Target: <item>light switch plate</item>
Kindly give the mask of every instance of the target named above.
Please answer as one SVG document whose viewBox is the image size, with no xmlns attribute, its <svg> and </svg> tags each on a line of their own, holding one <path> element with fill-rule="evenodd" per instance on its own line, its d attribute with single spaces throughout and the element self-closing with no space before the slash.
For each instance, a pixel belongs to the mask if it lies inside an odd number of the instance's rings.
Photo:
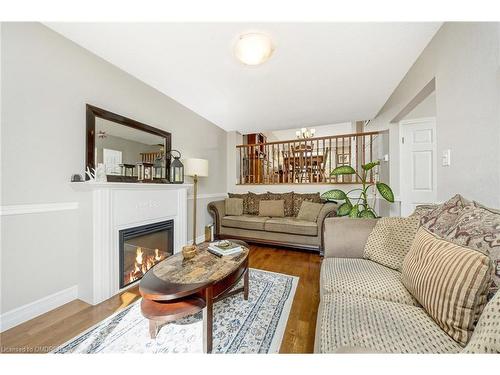
<svg viewBox="0 0 500 375">
<path fill-rule="evenodd" d="M 450 166 L 451 164 L 451 150 L 449 149 L 447 149 L 442 152 L 442 166 Z"/>
</svg>

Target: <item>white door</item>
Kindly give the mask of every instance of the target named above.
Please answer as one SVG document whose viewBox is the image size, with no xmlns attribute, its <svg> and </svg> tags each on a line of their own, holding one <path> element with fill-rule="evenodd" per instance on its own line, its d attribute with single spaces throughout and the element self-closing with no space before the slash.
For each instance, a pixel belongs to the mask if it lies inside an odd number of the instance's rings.
<svg viewBox="0 0 500 375">
<path fill-rule="evenodd" d="M 421 118 L 423 119 L 406 120 L 400 121 L 401 147 L 400 183 L 401 189 L 401 216 L 407 216 L 411 214 L 417 205 L 428 203 L 436 203 L 437 197 L 437 183 L 436 179 L 437 171 L 436 138 L 436 123 L 435 118 Z"/>
</svg>

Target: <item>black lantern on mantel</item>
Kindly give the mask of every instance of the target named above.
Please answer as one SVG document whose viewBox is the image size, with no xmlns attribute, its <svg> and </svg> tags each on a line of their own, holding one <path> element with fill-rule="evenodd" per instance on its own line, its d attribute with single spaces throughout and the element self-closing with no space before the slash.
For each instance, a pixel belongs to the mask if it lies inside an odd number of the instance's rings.
<svg viewBox="0 0 500 375">
<path fill-rule="evenodd" d="M 170 164 L 170 180 L 169 178 L 170 183 L 180 184 L 184 183 L 184 167 L 181 161 L 180 162 L 181 154 L 178 150 L 171 150 L 170 152 L 170 156 L 174 159 Z M 175 153 L 178 155 L 176 156 L 171 153 Z"/>
</svg>

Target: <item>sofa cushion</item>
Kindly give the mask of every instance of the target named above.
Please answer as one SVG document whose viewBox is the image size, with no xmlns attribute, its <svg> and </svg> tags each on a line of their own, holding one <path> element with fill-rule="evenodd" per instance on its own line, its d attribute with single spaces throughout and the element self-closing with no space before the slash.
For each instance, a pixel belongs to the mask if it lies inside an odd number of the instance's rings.
<svg viewBox="0 0 500 375">
<path fill-rule="evenodd" d="M 500 353 L 500 292 L 497 292 L 484 309 L 479 320 L 471 338 L 463 352 L 466 353 Z"/>
<path fill-rule="evenodd" d="M 284 217 L 284 200 L 261 200 L 259 203 L 259 216 L 274 217 Z"/>
<path fill-rule="evenodd" d="M 403 263 L 402 281 L 404 285 L 442 329 L 458 342 L 465 345 L 470 338 L 476 321 L 485 305 L 488 287 L 491 279 L 491 264 L 488 257 L 481 253 L 441 239 L 421 227 L 418 231 L 412 246 Z"/>
<path fill-rule="evenodd" d="M 318 232 L 318 228 L 316 223 L 300 220 L 293 218 L 269 218 L 265 223 L 264 227 L 266 231 L 275 232 L 294 234 L 312 236 L 317 236 Z"/>
<path fill-rule="evenodd" d="M 259 211 L 259 205 L 261 200 L 269 200 L 270 198 L 269 194 L 265 193 L 261 194 L 257 194 L 250 192 L 249 191 L 247 199 L 248 205 L 248 214 L 253 215 L 258 215 Z"/>
<path fill-rule="evenodd" d="M 412 244 L 419 225 L 419 219 L 415 217 L 413 218 L 391 217 L 384 217 L 379 220 L 370 234 L 364 249 L 364 258 L 371 260 L 388 267 L 396 270 L 401 271 L 403 261 Z"/>
<path fill-rule="evenodd" d="M 401 273 L 369 260 L 349 258 L 328 258 L 323 260 L 320 279 L 320 290 L 322 295 L 326 293 L 344 293 L 411 305 L 419 306 L 418 303 L 407 290 L 402 283 L 401 278 Z"/>
<path fill-rule="evenodd" d="M 235 193 L 228 193 L 228 197 L 231 198 L 238 198 L 243 199 L 243 214 L 248 214 L 248 193 L 239 194 Z"/>
<path fill-rule="evenodd" d="M 430 232 L 434 233 L 440 237 L 443 238 L 457 219 L 464 207 L 471 202 L 467 200 L 458 194 L 453 197 L 439 206 L 435 209 L 426 214 L 421 217 L 421 225 L 428 229 Z"/>
<path fill-rule="evenodd" d="M 489 290 L 489 299 L 500 289 L 500 212 L 483 206 L 476 202 L 473 202 L 465 207 L 455 222 L 444 237 L 452 242 L 481 252 L 489 257 L 493 265 L 492 276 L 492 280 Z"/>
<path fill-rule="evenodd" d="M 276 193 L 268 192 L 268 195 L 269 199 L 274 200 L 284 200 L 284 213 L 286 217 L 290 217 L 294 216 L 293 207 L 293 200 L 294 192 L 282 193 Z"/>
<path fill-rule="evenodd" d="M 324 255 L 327 259 L 328 257 L 349 258 L 363 258 L 365 245 L 369 236 L 379 219 L 360 218 L 355 220 L 343 217 L 334 217 L 324 219 Z"/>
<path fill-rule="evenodd" d="M 293 217 L 297 217 L 303 201 L 307 201 L 317 203 L 321 203 L 321 199 L 319 191 L 318 193 L 302 194 L 298 193 L 294 193 L 293 198 Z"/>
<path fill-rule="evenodd" d="M 334 293 L 323 296 L 318 315 L 318 324 L 316 352 L 325 353 L 334 352 L 341 347 L 348 347 L 363 348 L 378 352 L 393 353 L 459 353 L 462 348 L 439 327 L 421 308 L 409 305 L 341 293 Z"/>
<path fill-rule="evenodd" d="M 239 198 L 226 198 L 225 201 L 225 211 L 226 215 L 233 216 L 238 216 L 243 215 L 243 199 Z"/>
<path fill-rule="evenodd" d="M 244 215 L 240 216 L 226 216 L 222 218 L 222 226 L 245 229 L 254 230 L 264 230 L 264 225 L 266 221 L 270 217 L 263 217 L 252 215 Z"/>
<path fill-rule="evenodd" d="M 324 204 L 305 201 L 303 201 L 301 205 L 301 207 L 298 213 L 297 218 L 299 220 L 303 220 L 312 222 L 316 222 L 319 214 Z"/>
</svg>

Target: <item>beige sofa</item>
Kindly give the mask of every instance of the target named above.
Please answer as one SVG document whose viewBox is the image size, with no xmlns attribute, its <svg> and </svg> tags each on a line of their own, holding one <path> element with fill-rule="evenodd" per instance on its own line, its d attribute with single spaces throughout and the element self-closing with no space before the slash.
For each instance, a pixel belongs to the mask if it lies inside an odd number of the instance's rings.
<svg viewBox="0 0 500 375">
<path fill-rule="evenodd" d="M 256 213 L 233 216 L 226 215 L 225 208 L 225 200 L 210 202 L 207 208 L 214 219 L 215 235 L 217 239 L 233 238 L 242 240 L 253 243 L 258 243 L 296 248 L 321 252 L 323 241 L 323 223 L 326 217 L 335 216 L 338 205 L 335 203 L 324 203 L 316 221 L 315 222 L 300 220 L 297 219 L 296 211 L 289 207 L 291 212 L 295 212 L 295 215 L 286 217 L 264 217 L 260 216 Z M 281 194 L 273 193 L 259 195 L 253 194 L 254 197 L 260 198 L 266 200 L 272 199 L 277 200 L 282 199 Z M 288 204 L 293 204 L 291 199 Z M 317 197 L 319 200 L 319 193 Z"/>
<path fill-rule="evenodd" d="M 496 293 L 485 308 L 469 342 L 464 348 L 455 341 L 442 330 L 411 295 L 401 282 L 402 273 L 363 258 L 365 244 L 378 219 L 358 219 L 330 218 L 325 220 L 324 259 L 321 266 L 320 287 L 320 304 L 317 318 L 315 352 L 320 353 L 363 353 L 372 352 L 395 353 L 447 353 L 500 351 L 500 292 Z"/>
</svg>

